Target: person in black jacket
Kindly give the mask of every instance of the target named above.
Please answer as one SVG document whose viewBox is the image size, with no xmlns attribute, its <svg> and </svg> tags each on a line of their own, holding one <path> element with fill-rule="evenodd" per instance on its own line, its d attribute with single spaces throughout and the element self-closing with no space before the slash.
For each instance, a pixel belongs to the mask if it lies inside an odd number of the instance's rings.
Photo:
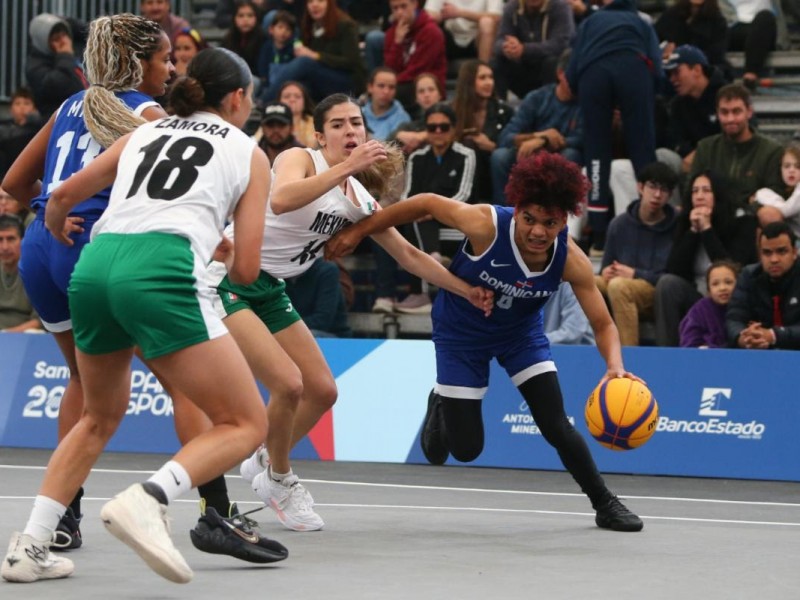
<svg viewBox="0 0 800 600">
<path fill-rule="evenodd" d="M 775 222 L 764 226 L 759 238 L 759 250 L 760 262 L 746 267 L 739 276 L 726 316 L 726 324 L 729 342 L 732 347 L 755 349 L 777 348 L 782 349 L 800 349 L 800 266 L 797 260 L 796 236 L 785 222 Z"/>
<path fill-rule="evenodd" d="M 26 79 L 33 92 L 35 103 L 44 121 L 60 106 L 62 102 L 74 94 L 89 86 L 81 65 L 80 48 L 76 49 L 73 27 L 67 20 L 49 13 L 43 13 L 33 18 L 29 25 L 30 43 L 26 66 Z"/>
<path fill-rule="evenodd" d="M 687 44 L 699 48 L 707 57 L 710 64 L 726 70 L 730 67 L 725 58 L 728 36 L 728 25 L 719 7 L 718 0 L 677 0 L 675 4 L 665 9 L 654 25 L 659 40 L 667 43 L 665 55 L 670 54 L 676 47 Z"/>
<path fill-rule="evenodd" d="M 706 293 L 706 271 L 712 262 L 723 259 L 729 259 L 743 265 L 756 261 L 755 235 L 757 222 L 752 215 L 736 217 L 733 204 L 719 179 L 711 171 L 704 171 L 693 178 L 676 226 L 675 239 L 667 261 L 666 273 L 660 277 L 656 286 L 654 305 L 657 344 L 661 346 L 679 346 L 679 324 L 692 305 Z"/>
</svg>

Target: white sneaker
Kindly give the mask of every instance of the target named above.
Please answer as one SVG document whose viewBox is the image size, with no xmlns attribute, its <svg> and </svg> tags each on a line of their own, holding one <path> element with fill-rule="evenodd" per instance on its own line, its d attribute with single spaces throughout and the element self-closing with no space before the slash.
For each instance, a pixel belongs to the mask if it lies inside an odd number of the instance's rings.
<svg viewBox="0 0 800 600">
<path fill-rule="evenodd" d="M 262 501 L 275 511 L 281 523 L 289 529 L 303 532 L 323 529 L 324 523 L 320 516 L 313 511 L 313 498 L 300 482 L 298 477 L 292 473 L 281 482 L 274 481 L 270 476 L 270 469 L 257 474 L 252 483 L 253 489 Z"/>
<path fill-rule="evenodd" d="M 395 305 L 395 311 L 406 314 L 430 314 L 432 309 L 432 303 L 429 296 L 426 294 L 410 294 L 403 300 Z"/>
<path fill-rule="evenodd" d="M 371 312 L 376 313 L 394 313 L 395 302 L 393 298 L 385 297 L 378 297 L 375 301 L 371 310 Z"/>
<path fill-rule="evenodd" d="M 242 478 L 251 484 L 256 475 L 266 470 L 269 464 L 269 457 L 265 446 L 261 445 L 253 454 L 242 462 L 240 466 L 240 473 Z"/>
<path fill-rule="evenodd" d="M 51 554 L 49 548 L 52 543 L 39 541 L 28 535 L 17 532 L 12 534 L 7 554 L 0 568 L 0 575 L 9 582 L 27 583 L 39 580 L 62 578 L 67 577 L 73 573 L 74 566 L 71 560 Z"/>
<path fill-rule="evenodd" d="M 166 507 L 145 491 L 141 484 L 134 484 L 113 498 L 102 507 L 100 514 L 106 528 L 116 537 L 129 546 L 157 573 L 167 579 L 176 583 L 187 583 L 193 578 L 193 572 L 180 553 L 174 546 L 169 534 L 169 526 L 166 514 Z"/>
</svg>

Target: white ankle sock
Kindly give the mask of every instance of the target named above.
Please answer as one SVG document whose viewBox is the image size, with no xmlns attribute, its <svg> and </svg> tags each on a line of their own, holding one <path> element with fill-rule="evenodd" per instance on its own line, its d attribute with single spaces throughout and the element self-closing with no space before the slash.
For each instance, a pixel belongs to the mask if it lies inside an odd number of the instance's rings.
<svg viewBox="0 0 800 600">
<path fill-rule="evenodd" d="M 270 466 L 268 474 L 270 479 L 276 482 L 281 483 L 288 477 L 293 474 L 291 467 L 288 472 L 284 474 L 276 473 Z"/>
<path fill-rule="evenodd" d="M 30 536 L 39 541 L 44 542 L 50 542 L 58 524 L 66 511 L 67 507 L 50 498 L 42 495 L 37 495 L 30 516 L 23 533 Z"/>
<path fill-rule="evenodd" d="M 163 489 L 169 503 L 192 489 L 193 486 L 190 477 L 184 467 L 172 459 L 164 465 L 152 476 L 147 480 L 156 484 Z"/>
</svg>

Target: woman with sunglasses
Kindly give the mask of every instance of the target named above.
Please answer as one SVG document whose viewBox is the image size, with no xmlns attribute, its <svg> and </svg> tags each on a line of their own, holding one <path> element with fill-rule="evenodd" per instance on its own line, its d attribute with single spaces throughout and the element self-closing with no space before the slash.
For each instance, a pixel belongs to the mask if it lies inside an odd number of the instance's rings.
<svg viewBox="0 0 800 600">
<path fill-rule="evenodd" d="M 422 192 L 434 193 L 462 202 L 472 203 L 474 199 L 473 183 L 476 171 L 476 158 L 475 151 L 455 141 L 457 117 L 450 105 L 440 102 L 429 107 L 425 112 L 425 127 L 428 145 L 409 156 L 406 172 L 406 183 L 402 198 L 407 198 Z M 431 219 L 405 225 L 404 234 L 411 243 L 426 253 L 441 259 L 439 234 L 441 226 L 440 222 Z M 426 284 L 420 278 L 412 277 L 410 283 L 410 293 L 404 300 L 393 306 L 396 311 L 409 314 L 425 314 L 430 312 L 432 305 Z"/>
</svg>

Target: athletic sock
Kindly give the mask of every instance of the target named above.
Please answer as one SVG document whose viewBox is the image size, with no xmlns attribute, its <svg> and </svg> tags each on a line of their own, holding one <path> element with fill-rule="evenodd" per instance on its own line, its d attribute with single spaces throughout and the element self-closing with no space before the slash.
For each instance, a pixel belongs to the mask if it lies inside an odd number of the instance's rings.
<svg viewBox="0 0 800 600">
<path fill-rule="evenodd" d="M 23 533 L 30 536 L 39 541 L 44 542 L 49 542 L 52 538 L 58 524 L 66 511 L 67 507 L 48 497 L 41 495 L 37 495 L 28 521 Z"/>
<path fill-rule="evenodd" d="M 201 498 L 205 499 L 207 506 L 213 507 L 220 516 L 225 517 L 229 516 L 230 501 L 224 474 L 204 484 L 198 486 L 197 490 Z"/>
<path fill-rule="evenodd" d="M 170 460 L 164 465 L 152 476 L 147 480 L 158 485 L 164 492 L 168 503 L 186 493 L 193 487 L 190 477 L 184 467 L 174 460 Z"/>
<path fill-rule="evenodd" d="M 293 474 L 291 467 L 288 472 L 284 474 L 276 473 L 270 466 L 269 471 L 269 475 L 270 479 L 278 483 L 282 484 L 284 480 L 288 477 Z"/>
</svg>

